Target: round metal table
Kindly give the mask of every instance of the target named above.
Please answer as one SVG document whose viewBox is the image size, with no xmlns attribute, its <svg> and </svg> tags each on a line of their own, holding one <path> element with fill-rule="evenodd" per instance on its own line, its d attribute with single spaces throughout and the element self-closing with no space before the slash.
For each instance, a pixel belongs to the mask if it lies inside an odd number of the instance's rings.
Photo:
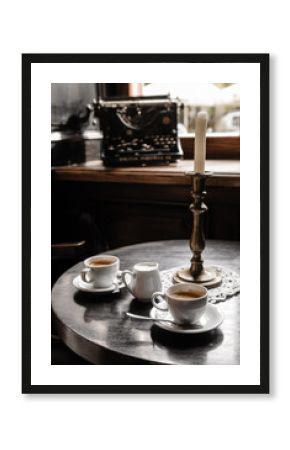
<svg viewBox="0 0 290 450">
<path fill-rule="evenodd" d="M 137 314 L 148 315 L 152 305 L 139 302 L 124 288 L 115 294 L 101 296 L 78 291 L 71 283 L 83 267 L 83 263 L 79 263 L 63 274 L 54 285 L 52 292 L 52 314 L 53 322 L 60 337 L 70 349 L 91 363 L 98 364 L 239 364 L 240 346 L 239 332 L 240 328 L 239 311 L 239 294 L 217 305 L 224 315 L 224 323 L 215 330 L 199 335 L 181 335 L 160 329 L 157 325 L 149 321 L 134 320 L 123 317 L 126 310 Z M 111 250 L 106 253 L 120 257 L 121 270 L 132 268 L 137 261 L 158 261 L 160 270 L 164 270 L 189 264 L 191 254 L 188 241 L 182 240 L 143 243 Z M 204 257 L 207 265 L 221 265 L 239 273 L 239 242 L 225 241 L 207 241 Z"/>
</svg>

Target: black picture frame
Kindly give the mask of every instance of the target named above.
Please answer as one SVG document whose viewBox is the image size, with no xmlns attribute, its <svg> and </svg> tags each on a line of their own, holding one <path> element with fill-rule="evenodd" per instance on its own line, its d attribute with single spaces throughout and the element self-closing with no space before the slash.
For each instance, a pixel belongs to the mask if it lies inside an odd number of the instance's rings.
<svg viewBox="0 0 290 450">
<path fill-rule="evenodd" d="M 22 54 L 22 61 L 22 393 L 73 393 L 118 394 L 122 393 L 161 394 L 246 394 L 269 394 L 269 58 L 269 54 L 244 53 L 238 54 L 227 54 Z M 31 64 L 36 63 L 97 63 L 142 63 L 255 63 L 260 65 L 260 225 L 260 257 L 261 261 L 260 284 L 260 383 L 256 385 L 174 385 L 170 386 L 154 385 L 135 385 L 131 386 L 119 385 L 32 385 L 31 380 Z"/>
</svg>

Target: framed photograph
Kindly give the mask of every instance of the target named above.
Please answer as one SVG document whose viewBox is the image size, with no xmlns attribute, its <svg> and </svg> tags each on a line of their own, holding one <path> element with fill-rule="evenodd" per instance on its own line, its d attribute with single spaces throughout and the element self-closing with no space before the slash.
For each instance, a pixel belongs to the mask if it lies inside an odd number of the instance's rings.
<svg viewBox="0 0 290 450">
<path fill-rule="evenodd" d="M 235 393 L 269 393 L 269 54 L 22 54 L 22 219 L 22 262 L 23 284 L 22 310 L 22 393 L 170 393 L 174 394 Z"/>
</svg>

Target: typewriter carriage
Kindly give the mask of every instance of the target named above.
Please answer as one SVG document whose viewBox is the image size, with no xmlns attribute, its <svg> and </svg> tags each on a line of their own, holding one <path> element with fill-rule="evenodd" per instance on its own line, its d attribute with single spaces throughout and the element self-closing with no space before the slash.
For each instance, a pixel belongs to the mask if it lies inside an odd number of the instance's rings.
<svg viewBox="0 0 290 450">
<path fill-rule="evenodd" d="M 178 108 L 182 106 L 178 100 L 173 100 L 169 97 L 165 96 L 155 96 L 153 97 L 135 97 L 117 98 L 102 100 L 95 104 L 95 115 L 99 118 L 101 131 L 103 132 L 103 138 L 101 150 L 101 158 L 106 166 L 110 166 L 160 164 L 174 162 L 181 158 L 183 154 L 178 135 Z"/>
</svg>

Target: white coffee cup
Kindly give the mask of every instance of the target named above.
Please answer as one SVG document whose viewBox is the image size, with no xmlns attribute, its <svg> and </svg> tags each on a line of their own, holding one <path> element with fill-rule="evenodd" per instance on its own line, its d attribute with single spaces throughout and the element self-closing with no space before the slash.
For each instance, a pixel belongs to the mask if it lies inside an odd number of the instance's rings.
<svg viewBox="0 0 290 450">
<path fill-rule="evenodd" d="M 127 288 L 132 295 L 138 299 L 142 301 L 151 301 L 152 294 L 158 290 L 162 289 L 162 285 L 160 275 L 158 268 L 158 263 L 154 262 L 141 262 L 134 265 L 133 271 L 127 270 L 122 271 L 122 279 Z"/>
<path fill-rule="evenodd" d="M 92 284 L 96 288 L 107 288 L 113 285 L 116 280 L 120 265 L 120 260 L 116 256 L 108 255 L 97 255 L 86 259 L 84 262 L 85 267 L 80 273 L 81 280 L 86 283 Z"/>
<path fill-rule="evenodd" d="M 165 293 L 159 292 L 155 292 L 152 297 L 152 303 L 157 309 L 165 311 L 169 310 L 175 322 L 179 324 L 194 324 L 201 318 L 205 311 L 207 303 L 208 296 L 206 288 L 200 285 L 191 283 L 180 283 L 173 286 L 169 287 Z M 162 298 L 163 302 L 159 302 L 160 298 Z"/>
</svg>

